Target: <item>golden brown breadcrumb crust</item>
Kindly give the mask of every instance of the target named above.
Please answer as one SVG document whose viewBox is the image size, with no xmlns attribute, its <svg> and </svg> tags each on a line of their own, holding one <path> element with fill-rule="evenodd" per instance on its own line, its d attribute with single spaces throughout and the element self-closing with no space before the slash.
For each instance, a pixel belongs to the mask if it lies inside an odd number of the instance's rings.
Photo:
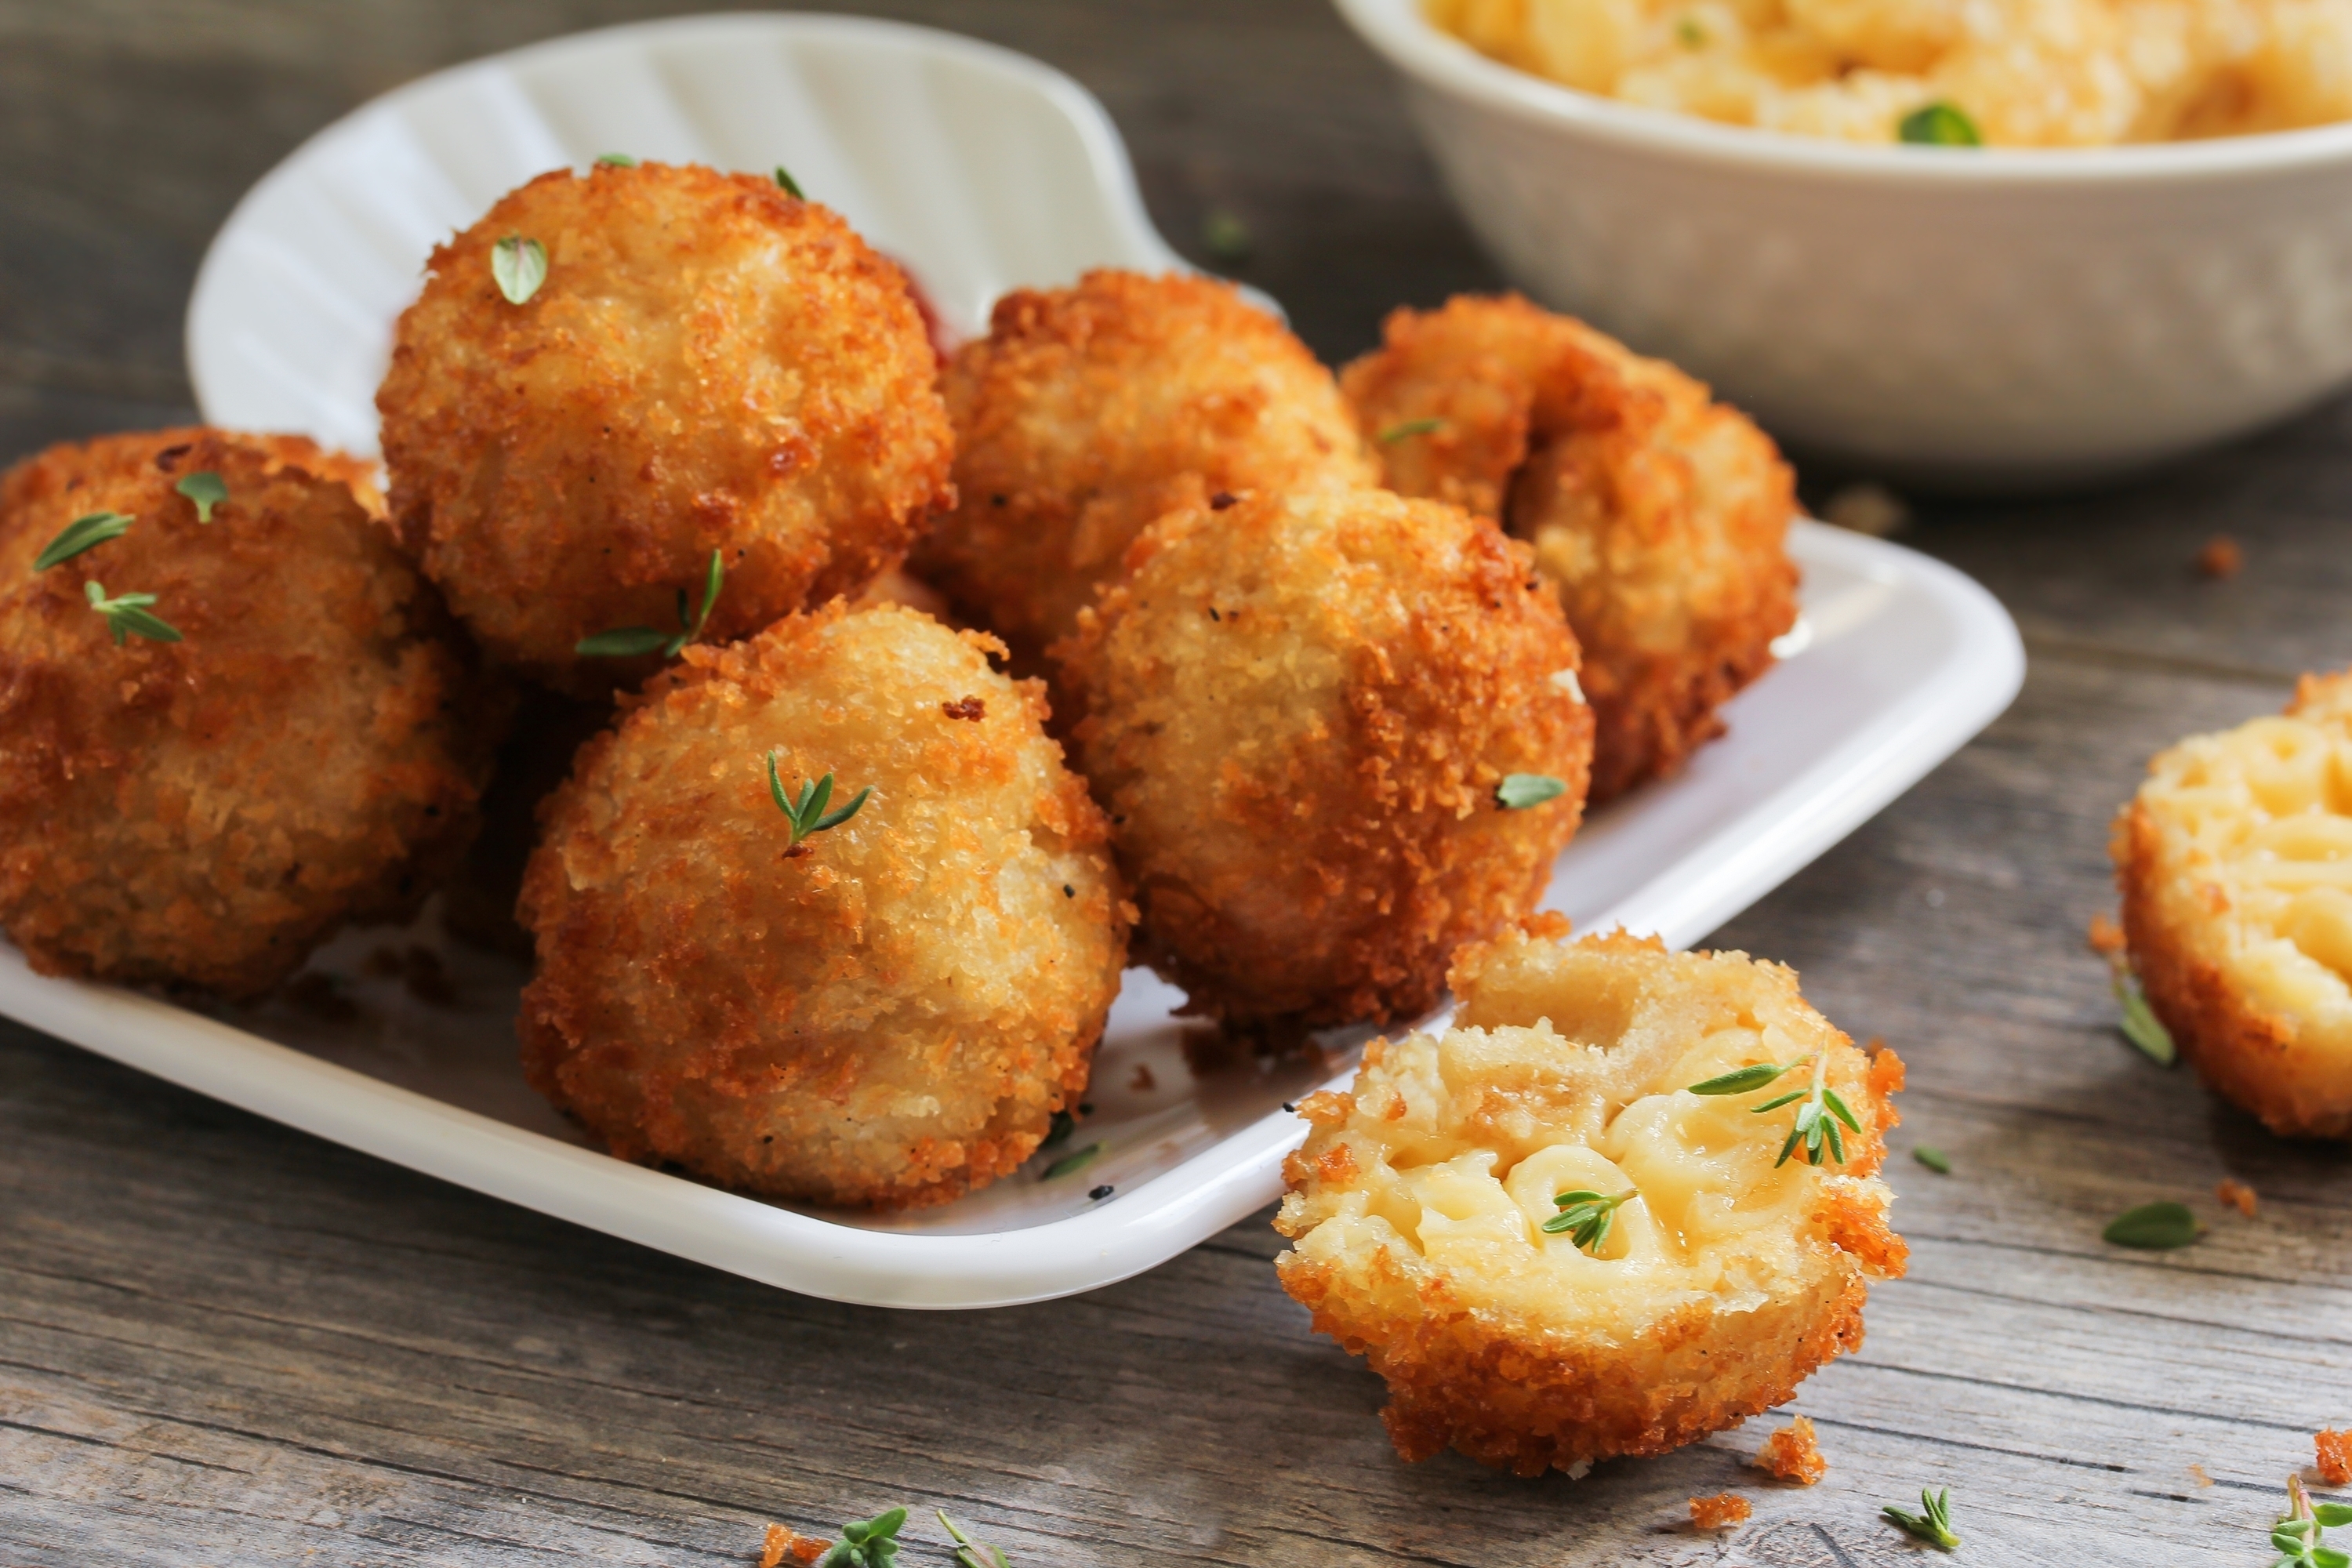
<svg viewBox="0 0 2352 1568">
<path fill-rule="evenodd" d="M 1752 1515 L 1752 1504 L 1737 1494 L 1727 1492 L 1703 1497 L 1693 1496 L 1687 1501 L 1694 1526 L 1701 1531 L 1713 1531 L 1729 1528 L 1748 1521 Z"/>
<path fill-rule="evenodd" d="M 1664 1453 L 1781 1404 L 1822 1363 L 1861 1344 L 1868 1279 L 1901 1274 L 1906 1252 L 1885 1219 L 1889 1194 L 1872 1176 L 1882 1162 L 1902 1067 L 1890 1050 L 1870 1059 L 1802 1003 L 1790 972 L 1735 954 L 1668 955 L 1655 942 L 1618 933 L 1564 945 L 1553 921 L 1465 949 L 1448 979 L 1465 1005 L 1431 1061 L 1426 1037 L 1370 1047 L 1352 1093 L 1322 1092 L 1300 1105 L 1313 1131 L 1285 1168 L 1291 1192 L 1276 1226 L 1297 1245 L 1276 1263 L 1285 1289 L 1312 1311 L 1315 1326 L 1370 1363 L 1390 1386 L 1383 1420 L 1401 1456 L 1417 1461 L 1449 1447 L 1527 1476 L 1620 1455 Z M 1745 1262 L 1730 1310 L 1711 1292 L 1671 1291 L 1626 1302 L 1570 1297 L 1491 1272 L 1525 1243 L 1479 1246 L 1476 1268 L 1440 1265 L 1397 1226 L 1438 1223 L 1440 1241 L 1486 1222 L 1460 1200 L 1402 1218 L 1399 1195 L 1464 1137 L 1495 1153 L 1494 1179 L 1509 1180 L 1518 1163 L 1590 1148 L 1591 1072 L 1696 1073 L 1722 1033 L 1714 1027 L 1780 1030 L 1777 1047 L 1828 1050 L 1831 1080 L 1865 1126 L 1842 1167 L 1768 1166 L 1784 1122 L 1729 1123 L 1766 1164 L 1762 1181 L 1801 1208 L 1773 1252 Z M 1610 1090 L 1610 1106 L 1718 1106 L 1648 1083 Z M 1659 1227 L 1686 1240 L 1695 1209 Z M 1433 1119 L 1423 1095 L 1451 1097 Z M 1643 1289 L 1587 1282 L 1578 1291 Z"/>
<path fill-rule="evenodd" d="M 542 837 L 526 872 L 520 912 L 537 938 L 540 969 L 522 999 L 523 1064 L 532 1083 L 629 1158 L 667 1160 L 725 1184 L 786 1197 L 896 1208 L 947 1201 L 1012 1171 L 1037 1147 L 1055 1110 L 1076 1100 L 1119 978 L 1131 912 L 1120 898 L 1101 814 L 1045 732 L 1043 689 L 991 668 L 995 642 L 895 605 L 849 612 L 838 602 L 726 647 L 698 647 L 623 704 L 621 722 L 583 747 L 571 779 L 544 806 Z M 772 751 L 786 793 L 831 772 L 836 807 L 871 785 L 868 803 L 845 823 L 793 846 L 765 772 Z"/>
<path fill-rule="evenodd" d="M 1514 296 L 1455 299 L 1436 312 L 1396 311 L 1386 321 L 1383 347 L 1347 366 L 1341 382 L 1384 466 L 1386 482 L 1403 494 L 1444 499 L 1498 520 L 1535 544 L 1538 564 L 1557 584 L 1587 658 L 1583 679 L 1598 721 L 1591 799 L 1598 805 L 1645 779 L 1675 773 L 1695 748 L 1723 730 L 1716 710 L 1772 663 L 1770 644 L 1794 623 L 1797 574 L 1785 551 L 1786 527 L 1797 510 L 1792 473 L 1769 439 L 1737 410 L 1712 401 L 1706 387 L 1665 363 L 1636 355 L 1602 333 Z"/>
<path fill-rule="evenodd" d="M 502 694 L 484 688 L 437 597 L 341 478 L 357 466 L 293 437 L 251 437 L 191 427 L 57 447 L 15 466 L 0 483 L 0 923 L 39 972 L 196 988 L 236 998 L 266 992 L 346 920 L 390 918 L 412 909 L 463 854 L 504 713 Z M 85 583 L 157 596 L 152 612 L 184 636 L 177 644 L 132 637 L 118 647 L 85 595 Z M 128 532 L 44 572 L 31 571 L 40 551 L 74 519 L 110 510 L 135 519 Z M 218 474 L 229 495 L 205 524 L 175 485 L 200 471 Z"/>
<path fill-rule="evenodd" d="M 1244 497 L 1230 507 L 1171 513 L 1135 542 L 1127 572 L 1055 650 L 1068 698 L 1083 714 L 1073 733 L 1074 754 L 1115 822 L 1114 841 L 1141 910 L 1140 955 L 1188 993 L 1193 1009 L 1233 1022 L 1291 1019 L 1314 1024 L 1416 1016 L 1435 1004 L 1449 953 L 1531 909 L 1580 818 L 1592 721 L 1573 689 L 1576 643 L 1517 543 L 1457 509 L 1366 489 Z M 1511 773 L 1553 774 L 1567 785 L 1560 798 L 1520 811 L 1499 806 L 1496 786 Z"/>
<path fill-rule="evenodd" d="M 960 350 L 942 384 L 959 441 L 954 475 L 958 502 L 919 549 L 918 563 L 969 616 L 1003 637 L 1024 668 L 1066 631 L 1145 525 L 1167 511 L 1206 505 L 1217 494 L 1372 483 L 1377 477 L 1331 374 L 1284 325 L 1218 280 L 1180 274 L 1156 278 L 1104 268 L 1061 290 L 1015 290 L 996 302 L 988 336 Z"/>
<path fill-rule="evenodd" d="M 2197 802 L 2223 791 L 2245 793 L 2227 809 L 2268 826 L 2307 814 L 2329 821 L 2340 840 L 2352 840 L 2352 671 L 2332 677 L 2304 676 L 2285 717 L 2308 720 L 2336 758 L 2311 758 L 2299 810 L 2270 810 L 2282 787 L 2215 775 L 2231 763 L 2209 753 L 2258 727 L 2275 731 L 2276 721 L 2261 720 L 2224 736 L 2189 738 L 2151 762 L 2150 779 L 2115 819 L 2110 840 L 2130 962 L 2151 1007 L 2207 1085 L 2283 1136 L 2352 1137 L 2352 1015 L 2347 1012 L 2352 899 L 2322 882 L 2302 896 L 2334 900 L 2334 909 L 2314 911 L 2315 924 L 2334 923 L 2336 950 L 2328 957 L 2290 960 L 2313 966 L 2315 1008 L 2300 1013 L 2256 984 L 2249 948 L 2293 940 L 2289 932 L 2252 930 L 2236 874 L 2184 814 L 2183 800 Z M 2254 769 L 2284 766 L 2269 742 L 2252 742 Z"/>
<path fill-rule="evenodd" d="M 824 207 L 795 199 L 766 177 L 652 163 L 543 174 L 500 199 L 481 220 L 435 251 L 422 297 L 400 318 L 391 367 L 378 396 L 395 523 L 452 605 L 495 657 L 580 696 L 596 696 L 650 672 L 654 660 L 580 659 L 573 646 L 587 636 L 633 625 L 674 629 L 680 588 L 698 598 L 710 552 L 720 551 L 729 576 L 705 636 L 716 641 L 752 633 L 779 616 L 858 589 L 902 558 L 929 506 L 946 503 L 952 435 L 934 384 L 934 357 L 902 272 Z M 546 281 L 520 306 L 503 297 L 490 269 L 494 246 L 511 234 L 539 239 L 548 253 Z"/>
<path fill-rule="evenodd" d="M 2323 1480 L 2333 1486 L 2352 1485 L 2352 1431 L 2324 1428 L 2315 1434 L 2315 1465 Z"/>
<path fill-rule="evenodd" d="M 1784 1481 L 1804 1486 L 1815 1485 L 1828 1473 L 1828 1465 L 1818 1447 L 1813 1425 L 1808 1416 L 1797 1415 L 1787 1426 L 1769 1435 L 1755 1461 L 1757 1467 Z"/>
</svg>

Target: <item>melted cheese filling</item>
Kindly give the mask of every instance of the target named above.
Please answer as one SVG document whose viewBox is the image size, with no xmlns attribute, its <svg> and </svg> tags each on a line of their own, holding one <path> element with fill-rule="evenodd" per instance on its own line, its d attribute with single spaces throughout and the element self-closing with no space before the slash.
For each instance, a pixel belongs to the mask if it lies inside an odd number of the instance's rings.
<svg viewBox="0 0 2352 1568">
<path fill-rule="evenodd" d="M 2259 719 L 2226 734 L 2193 738 L 2161 757 L 2140 799 L 2186 840 L 2189 878 L 2219 894 L 2207 900 L 2228 930 L 2233 957 L 2272 1001 L 2307 1017 L 2352 1007 L 2352 737 L 2343 727 L 2295 717 Z"/>
</svg>

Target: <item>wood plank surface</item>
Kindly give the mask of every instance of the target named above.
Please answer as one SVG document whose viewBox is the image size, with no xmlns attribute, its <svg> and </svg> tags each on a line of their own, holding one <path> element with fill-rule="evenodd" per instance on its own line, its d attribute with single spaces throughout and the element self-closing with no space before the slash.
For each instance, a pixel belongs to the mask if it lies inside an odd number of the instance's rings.
<svg viewBox="0 0 2352 1568">
<path fill-rule="evenodd" d="M 2352 660 L 2352 405 L 2336 404 L 2235 447 L 2107 492 L 2021 503 L 1919 503 L 1901 538 L 1976 573 L 2012 607 L 2033 651 L 2024 696 L 1982 739 L 1717 938 L 1799 966 L 1813 1000 L 1854 1035 L 1884 1034 L 1912 1066 L 1897 1154 L 1924 1141 L 1951 1153 L 1951 1176 L 1894 1162 L 1912 1273 L 1874 1292 L 1867 1344 L 1800 1391 L 1833 1468 L 1819 1489 L 1771 1486 L 1747 1465 L 1769 1420 L 1660 1459 L 1524 1482 L 1450 1457 L 1402 1466 L 1378 1427 L 1379 1381 L 1309 1330 L 1268 1267 L 1279 1245 L 1261 1216 L 1135 1280 L 1076 1300 L 1005 1311 L 923 1315 L 844 1307 L 775 1291 L 520 1211 L 320 1142 L 0 1023 L 0 1565 L 750 1563 L 771 1519 L 818 1534 L 893 1503 L 944 1504 L 1029 1567 L 1068 1564 L 1894 1564 L 1927 1560 L 1875 1517 L 1926 1485 L 1951 1486 L 1967 1563 L 2260 1563 L 2285 1475 L 2311 1463 L 2311 1430 L 2352 1422 L 2352 1154 L 2280 1142 L 2125 1046 L 2084 923 L 2110 904 L 2105 826 L 2152 752 L 2179 735 L 2277 708 L 2296 669 Z M 65 436 L 187 416 L 177 325 L 201 247 L 240 192 L 309 132 L 377 91 L 442 63 L 661 8 L 607 0 L 0 1 L 0 460 Z M 990 37 L 1062 65 L 1104 98 L 1130 142 L 1160 226 L 1192 255 L 1209 211 L 1240 215 L 1254 238 L 1243 276 L 1282 298 L 1317 350 L 1336 359 L 1371 342 L 1383 309 L 1495 281 L 1444 201 L 1382 70 L 1318 0 L 909 0 L 862 8 Z M 2212 1231 L 2186 1253 L 2124 1254 L 2097 1239 L 2116 1211 L 2158 1196 L 2188 1200 Z M 1721 1539 L 1689 1530 L 1684 1500 L 1727 1488 L 1752 1499 L 1755 1521 Z M 2239 576 L 2205 581 L 2189 560 L 2223 531 L 2245 551 Z M 938 1531 L 919 1512 L 904 1563 L 945 1563 Z M 2261 1192 L 2252 1220 L 2212 1199 L 2225 1173 Z M 1807 471 L 1817 500 L 1851 477 Z"/>
</svg>

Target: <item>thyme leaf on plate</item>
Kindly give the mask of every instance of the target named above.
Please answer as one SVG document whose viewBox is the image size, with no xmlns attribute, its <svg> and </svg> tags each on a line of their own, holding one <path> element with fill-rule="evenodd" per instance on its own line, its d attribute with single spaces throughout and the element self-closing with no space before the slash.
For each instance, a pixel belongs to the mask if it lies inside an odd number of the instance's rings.
<svg viewBox="0 0 2352 1568">
<path fill-rule="evenodd" d="M 2137 1206 L 2117 1216 L 2105 1226 L 2101 1236 L 2110 1244 L 2145 1250 L 2169 1250 L 2188 1247 L 2196 1241 L 2200 1232 L 2192 1212 L 2184 1205 L 2172 1201 L 2160 1201 Z"/>
</svg>

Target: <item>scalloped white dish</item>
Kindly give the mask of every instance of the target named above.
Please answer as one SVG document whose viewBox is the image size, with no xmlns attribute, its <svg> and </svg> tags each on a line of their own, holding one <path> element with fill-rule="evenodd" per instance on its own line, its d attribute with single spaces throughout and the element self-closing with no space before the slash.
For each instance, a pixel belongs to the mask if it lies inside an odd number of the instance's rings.
<svg viewBox="0 0 2352 1568">
<path fill-rule="evenodd" d="M 1004 287 L 1064 282 L 1090 265 L 1179 266 L 1143 215 L 1121 145 L 1098 105 L 1065 77 L 1005 51 L 929 30 L 823 16 L 738 16 L 619 27 L 459 68 L 396 91 L 320 133 L 254 189 L 214 243 L 189 312 L 189 359 L 208 419 L 373 447 L 372 395 L 391 328 L 432 245 L 525 177 L 607 151 L 761 169 L 782 163 L 914 269 L 953 329 L 974 330 Z M 344 1016 L 325 1018 L 277 1001 L 257 1009 L 195 1011 L 140 994 L 33 975 L 15 951 L 0 946 L 0 1012 L 134 1067 L 361 1151 L 562 1218 L 797 1291 L 857 1302 L 925 1308 L 990 1307 L 1087 1290 L 1150 1268 L 1271 1201 L 1301 1129 L 1284 1103 L 1352 1069 L 1352 1040 L 1277 1066 L 1192 1064 L 1176 994 L 1144 971 L 1130 972 L 1101 1049 L 1087 1118 L 1070 1143 L 970 1199 L 909 1215 L 866 1216 L 770 1204 L 601 1155 L 523 1083 L 511 1032 L 520 966 L 442 941 L 429 917 L 415 931 L 348 932 L 312 963 L 338 979 Z M 2006 707 L 2022 678 L 2022 648 L 2005 612 L 1967 577 L 1900 547 L 1800 521 L 1790 545 L 1804 572 L 1804 615 L 1781 666 L 1729 707 L 1730 731 L 1676 781 L 1645 789 L 1597 816 L 1559 863 L 1547 901 L 1585 929 L 1620 923 L 1682 945 L 1696 941 L 1790 875 L 1944 759 Z M 431 944 L 450 970 L 456 995 L 430 1005 L 368 973 L 374 948 Z M 1085 1170 L 1049 1178 L 1055 1159 L 1099 1142 Z"/>
</svg>

